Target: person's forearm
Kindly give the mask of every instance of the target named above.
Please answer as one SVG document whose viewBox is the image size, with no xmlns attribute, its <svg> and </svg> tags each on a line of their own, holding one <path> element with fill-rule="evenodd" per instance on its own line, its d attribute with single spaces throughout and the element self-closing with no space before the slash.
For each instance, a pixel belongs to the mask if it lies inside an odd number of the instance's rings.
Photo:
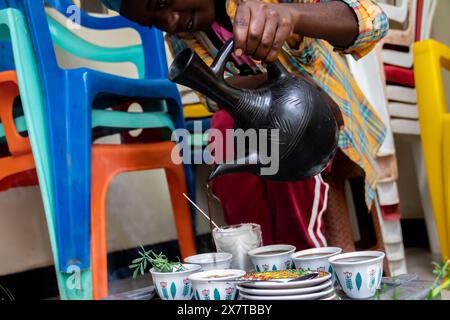
<svg viewBox="0 0 450 320">
<path fill-rule="evenodd" d="M 332 45 L 339 48 L 345 48 L 353 44 L 357 37 L 359 32 L 358 21 L 355 13 L 347 4 L 341 1 L 332 1 L 325 3 L 303 4 L 283 4 L 290 7 L 293 16 L 295 25 L 294 29 L 294 33 L 307 37 L 323 39 L 327 41 Z"/>
</svg>

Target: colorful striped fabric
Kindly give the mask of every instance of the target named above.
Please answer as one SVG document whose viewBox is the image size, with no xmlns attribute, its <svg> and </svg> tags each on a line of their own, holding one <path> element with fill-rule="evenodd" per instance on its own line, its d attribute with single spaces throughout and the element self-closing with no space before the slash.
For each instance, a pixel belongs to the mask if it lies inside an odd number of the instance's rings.
<svg viewBox="0 0 450 320">
<path fill-rule="evenodd" d="M 352 77 L 343 57 L 340 53 L 352 55 L 355 59 L 359 59 L 371 51 L 379 40 L 386 35 L 388 28 L 388 21 L 386 16 L 375 0 L 341 0 L 354 10 L 359 22 L 359 34 L 353 45 L 347 48 L 334 48 L 326 41 L 293 35 L 285 45 L 279 57 L 281 61 L 291 72 L 306 75 L 317 82 L 336 102 L 340 106 L 344 119 L 345 125 L 340 134 L 339 145 L 343 152 L 365 171 L 366 186 L 366 202 L 370 207 L 376 194 L 377 174 L 375 157 L 385 137 L 385 127 L 374 109 L 369 103 Z M 167 35 L 167 39 L 172 50 L 175 54 L 187 47 L 192 48 L 210 66 L 217 51 L 203 31 L 192 34 Z M 326 0 L 262 0 L 269 3 L 308 3 L 327 2 Z M 237 7 L 237 0 L 226 0 L 227 13 L 233 20 Z M 231 66 L 228 70 L 232 73 L 235 69 Z"/>
</svg>

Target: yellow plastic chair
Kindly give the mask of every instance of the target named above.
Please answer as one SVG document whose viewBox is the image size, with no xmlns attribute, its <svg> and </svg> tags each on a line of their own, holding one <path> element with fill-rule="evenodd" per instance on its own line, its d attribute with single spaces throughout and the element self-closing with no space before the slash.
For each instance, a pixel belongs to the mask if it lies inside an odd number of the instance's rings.
<svg viewBox="0 0 450 320">
<path fill-rule="evenodd" d="M 209 112 L 203 104 L 194 104 L 190 105 L 185 105 L 183 108 L 184 115 L 185 119 L 193 119 L 206 118 L 210 117 L 214 114 L 210 112 Z"/>
<path fill-rule="evenodd" d="M 419 110 L 419 121 L 421 129 L 421 137 L 428 182 L 442 256 L 444 261 L 450 257 L 450 136 L 450 114 L 447 108 L 441 69 L 443 67 L 450 71 L 450 48 L 434 40 L 425 40 L 414 44 L 414 56 L 415 64 L 414 68 Z"/>
</svg>

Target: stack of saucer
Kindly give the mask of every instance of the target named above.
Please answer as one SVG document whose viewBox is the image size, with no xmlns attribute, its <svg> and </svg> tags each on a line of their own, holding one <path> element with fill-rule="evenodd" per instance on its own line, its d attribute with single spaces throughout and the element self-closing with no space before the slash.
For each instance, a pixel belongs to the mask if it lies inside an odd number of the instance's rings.
<svg viewBox="0 0 450 320">
<path fill-rule="evenodd" d="M 237 287 L 240 299 L 247 300 L 335 300 L 336 296 L 330 273 L 324 272 L 320 272 L 315 278 L 298 281 L 290 281 L 295 279 L 294 277 L 286 278 L 283 276 L 279 277 L 280 271 L 276 272 L 272 272 L 258 273 L 245 276 L 250 279 L 257 279 L 264 275 L 263 280 L 257 280 L 254 282 L 242 282 Z M 287 270 L 281 272 L 288 273 L 291 271 Z"/>
</svg>

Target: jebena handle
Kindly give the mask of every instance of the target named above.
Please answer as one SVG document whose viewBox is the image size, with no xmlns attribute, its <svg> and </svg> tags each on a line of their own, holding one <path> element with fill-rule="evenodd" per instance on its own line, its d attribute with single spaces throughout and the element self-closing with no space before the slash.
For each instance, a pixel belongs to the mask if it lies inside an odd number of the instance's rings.
<svg viewBox="0 0 450 320">
<path fill-rule="evenodd" d="M 226 42 L 220 50 L 215 59 L 211 67 L 212 72 L 216 75 L 216 77 L 222 81 L 224 80 L 224 73 L 226 66 L 227 62 L 229 61 L 234 48 L 234 40 L 231 38 Z M 267 67 L 268 75 L 269 80 L 276 80 L 288 75 L 290 74 L 281 63 L 278 59 L 276 62 Z"/>
</svg>

